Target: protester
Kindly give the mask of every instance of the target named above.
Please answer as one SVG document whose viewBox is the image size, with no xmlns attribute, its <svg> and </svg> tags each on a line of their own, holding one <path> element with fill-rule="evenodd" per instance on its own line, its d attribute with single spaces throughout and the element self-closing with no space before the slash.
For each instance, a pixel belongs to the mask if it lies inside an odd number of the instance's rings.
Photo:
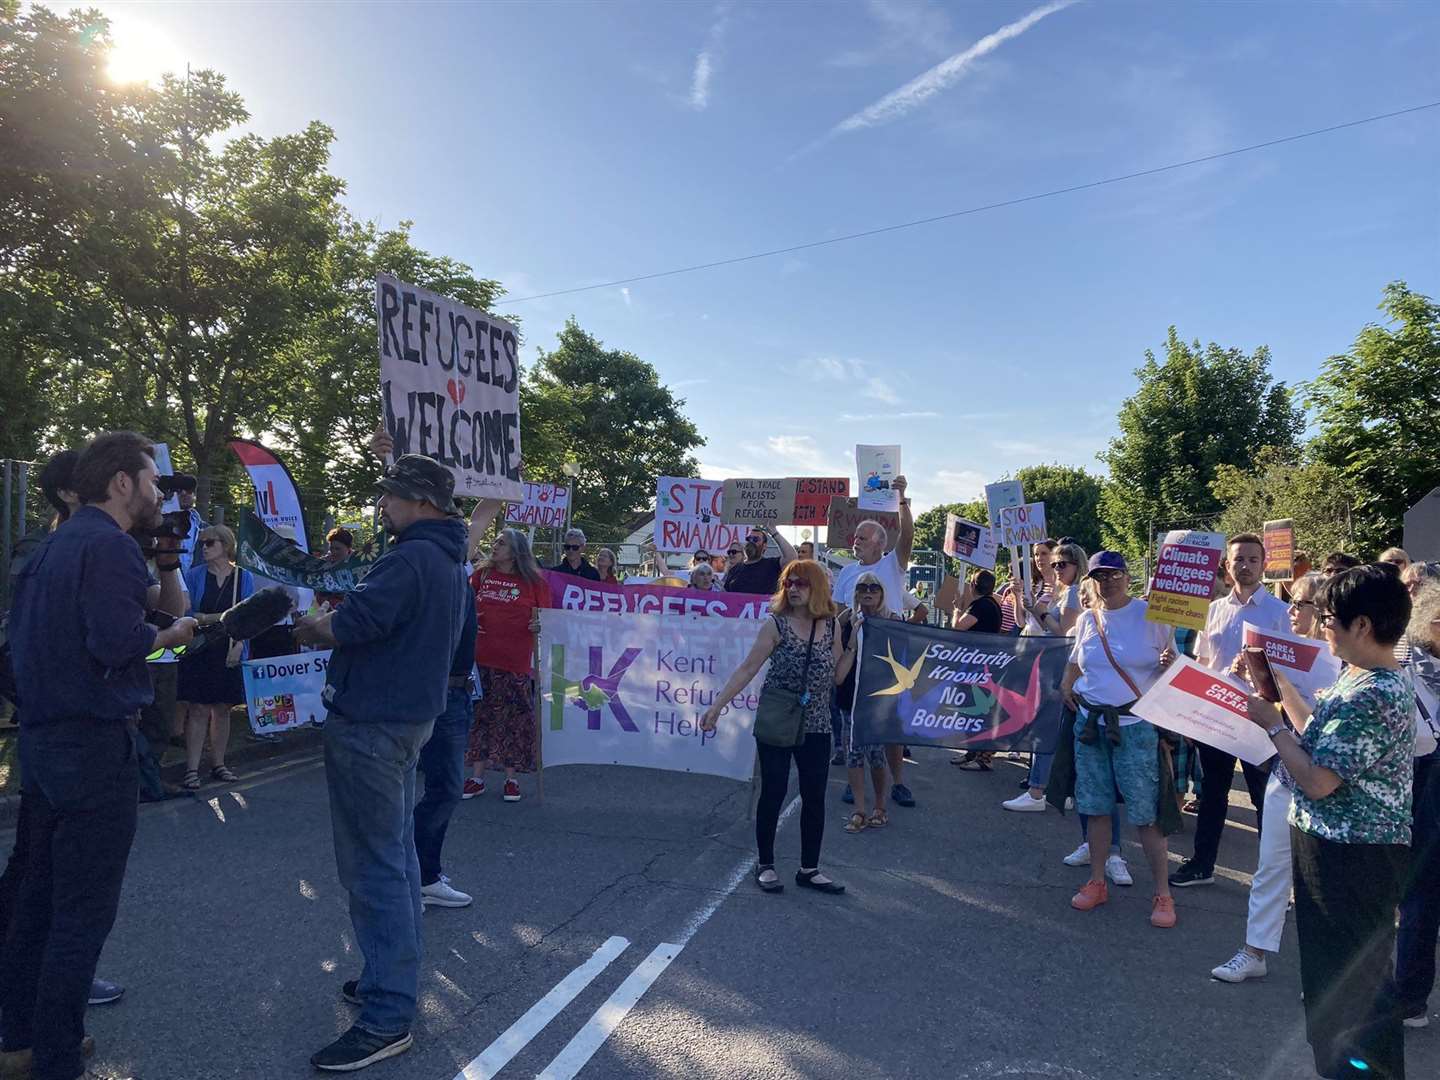
<svg viewBox="0 0 1440 1080">
<path fill-rule="evenodd" d="M 173 475 L 171 482 L 179 509 L 187 515 L 187 533 L 182 542 L 181 569 L 185 573 L 203 561 L 204 553 L 200 549 L 200 537 L 206 523 L 195 508 L 198 479 L 192 475 L 178 473 Z"/>
<path fill-rule="evenodd" d="M 899 521 L 900 526 L 894 549 L 887 552 L 888 535 L 886 529 L 877 522 L 868 520 L 856 527 L 853 546 L 857 561 L 842 568 L 835 579 L 835 599 L 841 605 L 854 606 L 854 586 L 860 575 L 868 570 L 875 573 L 885 585 L 885 606 L 889 611 L 900 612 L 904 611 L 905 573 L 912 555 L 914 530 L 911 501 L 907 496 L 907 479 L 903 476 L 896 476 L 891 486 L 900 499 Z"/>
<path fill-rule="evenodd" d="M 176 695 L 186 709 L 186 772 L 182 786 L 193 791 L 201 786 L 199 767 L 208 732 L 212 765 L 211 780 L 233 782 L 239 778 L 225 763 L 230 733 L 230 709 L 246 702 L 240 662 L 248 656 L 248 644 L 234 643 L 220 629 L 210 632 L 204 648 L 189 651 L 180 659 Z M 201 627 L 218 625 L 224 612 L 254 593 L 256 585 L 250 572 L 235 566 L 236 541 L 233 533 L 223 525 L 212 525 L 202 530 L 199 539 L 201 558 L 185 576 L 190 600 L 190 613 Z"/>
<path fill-rule="evenodd" d="M 730 567 L 726 572 L 723 587 L 723 591 L 766 595 L 776 595 L 783 566 L 795 560 L 796 554 L 792 545 L 778 533 L 756 526 L 748 531 L 744 545 L 744 561 Z M 764 555 L 770 538 L 774 539 L 780 553 L 778 557 Z"/>
<path fill-rule="evenodd" d="M 721 586 L 715 579 L 714 571 L 711 564 L 707 561 L 696 566 L 691 570 L 689 577 L 689 584 L 691 588 L 703 591 L 721 591 Z"/>
<path fill-rule="evenodd" d="M 1428 1026 L 1428 997 L 1435 983 L 1437 939 L 1440 935 L 1440 748 L 1414 758 L 1411 857 L 1407 881 L 1399 909 L 1393 996 L 1399 1005 L 1406 1027 Z M 1417 743 L 1426 736 L 1432 741 L 1440 740 L 1440 582 L 1431 581 L 1412 594 L 1412 612 L 1407 634 L 1405 666 L 1416 692 Z M 1412 562 L 1407 572 L 1425 564 Z"/>
<path fill-rule="evenodd" d="M 866 572 L 855 582 L 856 607 L 843 610 L 839 619 L 841 630 L 840 655 L 836 665 L 837 699 L 842 715 L 841 744 L 845 749 L 849 784 L 846 792 L 856 808 L 848 818 L 845 831 L 854 835 L 868 828 L 879 828 L 888 825 L 887 803 L 889 774 L 887 767 L 886 746 L 879 744 L 853 745 L 853 705 L 858 667 L 859 632 L 861 624 L 870 619 L 892 619 L 896 616 L 884 607 L 884 586 L 877 574 Z M 873 785 L 872 811 L 867 815 L 865 772 L 868 767 Z"/>
<path fill-rule="evenodd" d="M 1412 606 L 1396 576 L 1369 565 L 1330 576 L 1319 595 L 1319 620 L 1332 653 L 1348 665 L 1336 685 L 1319 693 L 1313 715 L 1305 715 L 1301 702 L 1286 700 L 1286 714 L 1295 709 L 1304 734 L 1291 732 L 1277 707 L 1253 694 L 1248 700 L 1249 719 L 1266 732 L 1296 787 L 1291 813 L 1295 902 L 1307 1036 L 1320 1077 L 1404 1077 L 1403 1019 L 1389 992 L 1397 905 L 1400 900 L 1411 835 L 1414 722 L 1414 694 L 1394 655 Z"/>
<path fill-rule="evenodd" d="M 737 542 L 733 542 L 728 546 L 725 556 L 725 566 L 721 576 L 723 583 L 728 580 L 730 572 L 743 563 L 745 559 L 744 546 Z"/>
<path fill-rule="evenodd" d="M 1032 596 L 1027 601 L 1022 582 L 1012 580 L 1009 584 L 1009 603 L 1015 613 L 1023 635 L 1045 635 L 1048 631 L 1035 613 L 1035 608 L 1048 606 L 1055 589 L 1056 577 L 1052 563 L 1054 551 L 1058 545 L 1056 541 L 1047 539 L 1034 544 L 1032 548 Z"/>
<path fill-rule="evenodd" d="M 697 550 L 691 558 L 690 570 L 702 565 L 711 565 L 711 556 L 708 551 L 702 548 Z"/>
<path fill-rule="evenodd" d="M 1326 556 L 1323 572 L 1326 577 L 1330 577 L 1345 570 L 1361 566 L 1363 561 L 1356 556 L 1341 552 L 1334 552 Z"/>
<path fill-rule="evenodd" d="M 1243 625 L 1248 622 L 1263 630 L 1288 631 L 1290 622 L 1288 606 L 1263 587 L 1264 545 L 1259 534 L 1244 533 L 1231 537 L 1227 545 L 1227 563 L 1234 585 L 1230 592 L 1210 604 L 1205 627 L 1197 642 L 1197 662 L 1223 674 L 1234 670 L 1243 648 Z M 1170 885 L 1181 888 L 1214 884 L 1214 869 L 1229 808 L 1237 757 L 1204 743 L 1198 745 L 1202 779 L 1193 854 L 1170 875 Z M 1244 778 L 1257 818 L 1257 827 L 1263 825 L 1268 769 L 1241 762 Z"/>
<path fill-rule="evenodd" d="M 775 870 L 774 844 L 781 807 L 786 794 L 792 757 L 797 767 L 801 798 L 801 862 L 794 879 L 798 886 L 833 894 L 844 893 L 844 887 L 819 871 L 819 860 L 825 823 L 825 799 L 831 738 L 830 701 L 835 684 L 836 606 L 832 601 L 828 578 L 814 561 L 792 561 L 785 570 L 783 585 L 771 601 L 771 618 L 763 625 L 749 654 L 702 716 L 701 730 L 714 731 L 727 704 L 749 684 L 768 660 L 769 666 L 761 694 L 762 710 L 768 696 L 794 695 L 803 713 L 803 739 L 798 746 L 779 746 L 757 740 L 761 787 L 756 814 L 757 865 L 754 874 L 762 891 L 778 893 L 784 889 Z"/>
<path fill-rule="evenodd" d="M 1108 901 L 1106 866 L 1111 814 L 1116 808 L 1116 792 L 1124 799 L 1129 819 L 1139 834 L 1157 888 L 1150 918 L 1152 925 L 1169 929 L 1177 922 L 1167 877 L 1167 844 L 1157 820 L 1161 800 L 1168 793 L 1163 791 L 1158 733 L 1152 725 L 1129 710 L 1175 656 L 1169 627 L 1146 619 L 1147 602 L 1129 597 L 1129 571 L 1121 554 L 1104 550 L 1089 559 L 1088 574 L 1100 588 L 1101 609 L 1083 612 L 1077 623 L 1075 643 L 1060 690 L 1067 705 L 1076 712 L 1074 747 L 1076 809 L 1089 816 L 1091 876 L 1071 902 L 1077 910 L 1089 911 Z"/>
<path fill-rule="evenodd" d="M 136 712 L 153 698 L 145 657 L 153 651 L 190 643 L 196 621 L 183 617 L 161 632 L 145 622 L 151 582 L 131 528 L 158 526 L 162 500 L 151 443 L 132 432 L 113 432 L 94 438 L 76 459 L 69 485 L 82 505 L 32 552 L 17 577 L 8 630 L 21 713 L 18 752 L 21 775 L 20 825 L 24 836 L 23 870 L 0 955 L 0 1064 L 6 1074 L 43 1080 L 74 1080 L 84 1072 L 83 1055 L 94 1048 L 83 1032 L 97 962 L 117 912 L 125 870 L 137 823 L 139 777 L 131 727 Z"/>
<path fill-rule="evenodd" d="M 566 530 L 563 540 L 564 556 L 560 563 L 550 569 L 554 572 L 564 573 L 589 580 L 600 581 L 600 576 L 597 570 L 584 556 L 584 550 L 587 542 L 584 532 L 577 528 Z"/>
<path fill-rule="evenodd" d="M 1292 558 L 1292 581 L 1298 581 L 1312 572 L 1313 568 L 1312 560 L 1309 552 L 1303 549 L 1295 549 Z"/>
<path fill-rule="evenodd" d="M 355 544 L 354 536 L 348 529 L 341 527 L 334 527 L 325 536 L 325 549 L 322 556 L 326 563 L 337 566 L 343 563 L 352 556 Z M 316 591 L 314 599 L 316 603 L 333 609 L 343 603 L 345 594 Z M 393 442 L 387 435 L 384 445 L 393 446 Z M 372 438 L 372 450 L 375 446 L 378 435 Z M 389 454 L 380 454 L 377 450 L 377 456 L 386 456 Z"/>
<path fill-rule="evenodd" d="M 619 584 L 617 573 L 618 561 L 615 553 L 611 548 L 605 547 L 598 550 L 594 564 L 600 583 Z"/>
<path fill-rule="evenodd" d="M 971 631 L 983 633 L 1000 633 L 1002 621 L 1002 604 L 994 598 L 995 576 L 991 571 L 981 569 L 972 575 L 961 592 L 956 608 L 952 613 L 951 629 L 958 631 Z M 951 760 L 951 765 L 970 771 L 991 771 L 994 751 L 966 751 L 962 756 Z"/>
<path fill-rule="evenodd" d="M 806 560 L 816 560 L 815 545 L 813 541 L 805 540 L 797 547 L 797 557 Z"/>
<path fill-rule="evenodd" d="M 535 635 L 539 629 L 539 610 L 549 606 L 549 589 L 524 532 L 508 527 L 495 538 L 489 556 L 471 576 L 477 613 L 475 660 L 479 670 L 481 699 L 477 705 L 466 761 L 472 771 L 464 786 L 463 798 L 470 799 L 485 792 L 485 772 L 492 768 L 504 769 L 503 802 L 519 802 L 522 796 L 517 774 L 534 772 L 537 763 L 534 670 Z"/>
<path fill-rule="evenodd" d="M 1268 975 L 1267 954 L 1278 954 L 1293 884 L 1289 815 L 1293 800 L 1293 780 L 1280 764 L 1273 769 L 1267 783 L 1260 832 L 1258 865 L 1251 882 L 1245 944 L 1229 961 L 1211 970 L 1212 978 L 1234 984 Z M 1310 574 L 1293 582 L 1289 613 L 1290 631 L 1296 635 L 1324 640 L 1316 615 L 1316 600 L 1326 579 L 1321 574 Z M 1294 716 L 1314 709 L 1314 695 L 1300 694 L 1304 707 L 1284 710 L 1295 731 L 1304 732 L 1304 721 L 1295 722 Z"/>
<path fill-rule="evenodd" d="M 1393 565 L 1402 573 L 1411 563 L 1411 559 L 1404 549 L 1397 547 L 1390 547 L 1380 554 L 1377 562 Z"/>
<path fill-rule="evenodd" d="M 449 468 L 423 455 L 404 454 L 388 467 L 380 481 L 379 509 L 385 526 L 396 541 L 339 609 L 303 618 L 294 629 L 297 643 L 331 647 L 324 698 L 329 711 L 324 729 L 326 771 L 339 880 L 349 894 L 355 941 L 365 962 L 360 977 L 342 985 L 342 997 L 361 1008 L 354 1026 L 310 1058 L 313 1066 L 324 1071 L 354 1071 L 410 1049 L 418 996 L 423 902 L 413 814 L 417 761 L 447 703 L 449 671 L 466 622 L 465 554 L 467 533 L 453 501 L 454 478 Z"/>
<path fill-rule="evenodd" d="M 11 549 L 10 579 L 12 586 L 29 558 L 58 526 L 68 520 L 81 504 L 71 487 L 75 463 L 80 453 L 73 450 L 62 450 L 52 456 L 42 468 L 37 479 L 46 500 L 55 511 L 49 521 L 28 531 L 17 540 Z"/>
<path fill-rule="evenodd" d="M 1440 582 L 1440 562 L 1430 561 L 1428 562 L 1413 562 L 1401 572 L 1401 579 L 1413 601 L 1425 584 L 1435 582 Z"/>
</svg>

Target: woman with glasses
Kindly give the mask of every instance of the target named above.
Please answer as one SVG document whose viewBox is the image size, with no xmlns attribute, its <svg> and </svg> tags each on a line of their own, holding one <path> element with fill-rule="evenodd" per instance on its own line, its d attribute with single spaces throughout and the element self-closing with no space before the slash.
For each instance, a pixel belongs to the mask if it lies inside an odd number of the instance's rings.
<svg viewBox="0 0 1440 1080">
<path fill-rule="evenodd" d="M 486 770 L 495 766 L 504 770 L 503 802 L 518 802 L 522 796 L 516 774 L 533 772 L 536 766 L 536 730 L 534 664 L 535 635 L 540 627 L 539 610 L 549 606 L 549 587 L 533 555 L 525 532 L 509 527 L 501 531 L 492 544 L 489 558 L 482 563 L 469 580 L 476 597 L 477 627 L 475 654 L 482 696 L 475 709 L 475 718 L 465 759 L 472 772 L 462 789 L 462 798 L 469 799 L 484 793 Z"/>
<path fill-rule="evenodd" d="M 883 744 L 850 745 L 853 741 L 853 707 L 858 661 L 859 631 L 862 624 L 869 619 L 896 618 L 885 605 L 884 584 L 875 573 L 866 571 L 857 578 L 854 589 L 855 607 L 841 612 L 841 654 L 836 666 L 837 700 L 841 714 L 841 746 L 844 750 L 849 782 L 847 793 L 855 806 L 845 826 L 846 833 L 855 834 L 869 828 L 881 828 L 888 824 L 889 773 L 887 765 L 887 747 Z M 872 808 L 867 816 L 865 772 L 868 765 L 874 792 Z"/>
<path fill-rule="evenodd" d="M 202 649 L 190 648 L 181 659 L 177 677 L 177 699 L 185 711 L 186 772 L 182 786 L 193 791 L 201 786 L 199 768 L 208 733 L 212 765 L 211 780 L 233 782 L 239 777 L 224 764 L 230 735 L 230 708 L 245 702 L 242 674 L 238 661 L 248 656 L 248 645 L 240 647 L 237 663 L 231 664 L 231 640 L 221 631 L 211 631 Z M 191 614 L 202 627 L 218 625 L 223 612 L 254 593 L 254 579 L 248 570 L 239 569 L 234 562 L 236 543 L 234 535 L 226 526 L 213 525 L 201 530 L 198 541 L 200 561 L 193 564 L 185 576 Z"/>
<path fill-rule="evenodd" d="M 1409 855 L 1413 784 L 1414 692 L 1394 653 L 1411 615 L 1411 600 L 1392 569 L 1366 565 L 1329 577 L 1319 594 L 1317 619 L 1332 653 L 1347 665 L 1338 682 L 1318 695 L 1313 714 L 1278 672 L 1285 713 L 1304 729 L 1299 735 L 1286 723 L 1278 707 L 1252 694 L 1248 701 L 1249 719 L 1267 733 L 1295 786 L 1290 817 L 1296 915 L 1306 1027 L 1317 1073 L 1324 1078 L 1372 1076 L 1378 1079 L 1404 1077 L 1403 1021 L 1389 990 L 1396 936 L 1395 916 Z"/>
<path fill-rule="evenodd" d="M 1279 953 L 1293 882 L 1289 816 L 1293 801 L 1294 782 L 1281 762 L 1272 768 L 1264 796 L 1258 863 L 1251 885 L 1244 947 L 1228 961 L 1210 971 L 1213 979 L 1233 983 L 1267 976 L 1267 953 Z M 1292 632 L 1298 636 L 1324 640 L 1317 619 L 1317 598 L 1326 580 L 1322 574 L 1312 573 L 1292 582 L 1289 615 Z M 1304 731 L 1305 721 L 1294 722 L 1293 715 L 1300 710 L 1284 710 L 1296 731 Z M 1300 694 L 1306 712 L 1314 708 L 1314 695 Z"/>
<path fill-rule="evenodd" d="M 700 719 L 702 731 L 713 731 L 731 702 L 770 661 L 761 696 L 778 689 L 802 695 L 804 741 L 792 748 L 756 742 L 762 784 L 756 812 L 757 865 L 754 874 L 760 890 L 776 894 L 784 889 L 775 870 L 774 846 L 780 811 L 787 791 L 791 759 L 796 763 L 801 797 L 801 861 L 794 880 L 798 886 L 832 894 L 844 893 L 844 887 L 820 872 L 818 864 L 823 837 L 831 737 L 830 703 L 835 684 L 836 607 L 831 598 L 829 581 L 818 562 L 793 560 L 785 567 L 780 586 L 771 603 L 771 618 L 761 627 L 750 653 Z"/>
</svg>

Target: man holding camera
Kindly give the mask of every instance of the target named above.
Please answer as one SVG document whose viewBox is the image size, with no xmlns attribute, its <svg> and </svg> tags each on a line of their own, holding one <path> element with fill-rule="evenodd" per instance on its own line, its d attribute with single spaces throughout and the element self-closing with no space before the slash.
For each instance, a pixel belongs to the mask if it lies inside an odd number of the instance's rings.
<svg viewBox="0 0 1440 1080">
<path fill-rule="evenodd" d="M 79 454 L 71 484 L 82 506 L 34 552 L 17 578 L 9 629 L 22 713 L 19 744 L 28 862 L 0 963 L 0 1025 L 6 1070 L 38 1080 L 74 1080 L 83 1073 L 84 1015 L 96 963 L 114 920 L 137 818 L 138 773 L 135 734 L 136 714 L 153 696 L 144 658 L 154 650 L 190 643 L 196 622 L 184 617 L 162 632 L 145 622 L 151 582 L 131 528 L 157 526 L 162 502 L 151 443 L 135 433 L 117 432 L 98 436 Z"/>
</svg>

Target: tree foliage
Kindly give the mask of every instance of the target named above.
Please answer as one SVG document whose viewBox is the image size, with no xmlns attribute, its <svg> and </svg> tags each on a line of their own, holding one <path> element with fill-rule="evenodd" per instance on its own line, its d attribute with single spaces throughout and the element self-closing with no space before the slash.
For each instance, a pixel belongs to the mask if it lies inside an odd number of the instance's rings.
<svg viewBox="0 0 1440 1080">
<path fill-rule="evenodd" d="M 1249 531 L 1260 531 L 1265 521 L 1289 518 L 1293 521 L 1297 547 L 1307 550 L 1317 563 L 1327 552 L 1351 549 L 1351 512 L 1356 492 L 1341 471 L 1307 453 L 1283 453 L 1267 447 L 1258 454 L 1252 471 L 1221 464 L 1211 485 L 1214 496 L 1225 505 L 1215 529 L 1228 535 Z"/>
</svg>

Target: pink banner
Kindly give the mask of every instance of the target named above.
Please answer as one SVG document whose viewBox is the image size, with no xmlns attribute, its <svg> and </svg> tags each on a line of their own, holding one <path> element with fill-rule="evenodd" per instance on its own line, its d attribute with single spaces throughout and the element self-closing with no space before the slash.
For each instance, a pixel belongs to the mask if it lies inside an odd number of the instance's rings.
<svg viewBox="0 0 1440 1080">
<path fill-rule="evenodd" d="M 708 592 L 695 589 L 653 585 L 630 585 L 603 583 L 547 570 L 545 574 L 550 587 L 551 607 L 568 610 L 650 614 L 709 615 L 736 618 L 763 618 L 767 612 L 771 597 L 741 593 Z"/>
</svg>

